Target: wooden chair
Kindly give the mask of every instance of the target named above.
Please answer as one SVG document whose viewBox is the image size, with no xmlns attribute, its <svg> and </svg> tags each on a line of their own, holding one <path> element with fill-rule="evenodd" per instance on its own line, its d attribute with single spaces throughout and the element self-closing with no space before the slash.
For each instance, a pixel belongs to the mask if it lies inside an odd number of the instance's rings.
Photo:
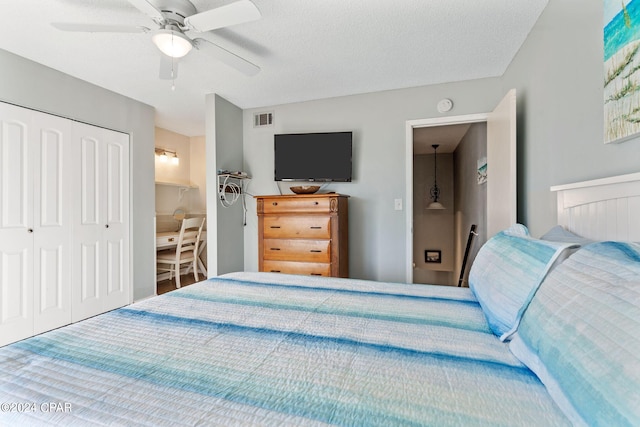
<svg viewBox="0 0 640 427">
<path fill-rule="evenodd" d="M 191 264 L 187 270 L 187 274 L 193 268 L 195 281 L 199 280 L 197 259 L 202 230 L 205 220 L 204 218 L 188 218 L 183 220 L 176 248 L 174 249 L 169 249 L 158 252 L 157 257 L 157 267 L 158 271 L 168 271 L 170 281 L 175 273 L 176 281 L 176 288 L 180 288 L 180 273 L 182 264 Z"/>
</svg>

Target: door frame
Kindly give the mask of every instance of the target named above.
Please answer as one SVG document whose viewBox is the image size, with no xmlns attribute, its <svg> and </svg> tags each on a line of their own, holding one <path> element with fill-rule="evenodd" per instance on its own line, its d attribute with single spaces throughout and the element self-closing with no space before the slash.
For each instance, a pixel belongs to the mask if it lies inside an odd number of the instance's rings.
<svg viewBox="0 0 640 427">
<path fill-rule="evenodd" d="M 406 254 L 406 283 L 413 283 L 413 195 L 413 130 L 416 128 L 441 126 L 463 124 L 469 124 L 487 122 L 490 113 L 481 113 L 465 115 L 410 120 L 406 121 L 405 129 L 405 168 L 406 174 L 405 178 L 406 210 L 406 230 L 405 234 L 406 238 L 405 248 Z"/>
</svg>

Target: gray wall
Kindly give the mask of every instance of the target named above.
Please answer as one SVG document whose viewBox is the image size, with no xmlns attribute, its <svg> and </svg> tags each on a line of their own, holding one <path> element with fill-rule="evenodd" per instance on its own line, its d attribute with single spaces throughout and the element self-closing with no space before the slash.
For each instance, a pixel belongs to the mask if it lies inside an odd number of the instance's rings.
<svg viewBox="0 0 640 427">
<path fill-rule="evenodd" d="M 207 127 L 206 131 L 207 183 L 207 230 L 208 249 L 207 256 L 209 277 L 230 272 L 243 270 L 244 251 L 243 228 L 243 207 L 241 199 L 226 209 L 220 202 L 218 194 L 217 170 L 243 171 L 243 113 L 241 109 L 223 98 L 215 94 L 208 94 L 206 98 Z"/>
<path fill-rule="evenodd" d="M 503 91 L 514 86 L 518 93 L 518 174 L 519 220 L 527 225 L 535 236 L 541 235 L 556 223 L 556 200 L 548 189 L 553 185 L 640 171 L 640 138 L 618 144 L 603 144 L 603 75 L 602 1 L 551 0 L 517 55 L 502 78 Z"/>
<path fill-rule="evenodd" d="M 154 109 L 147 105 L 96 86 L 2 50 L 0 50 L 0 68 L 2 75 L 0 82 L 0 100 L 130 134 L 131 149 L 132 221 L 132 259 L 134 299 L 138 300 L 155 294 L 155 233 L 153 222 L 155 207 L 154 176 Z"/>
<path fill-rule="evenodd" d="M 423 283 L 445 285 L 453 284 L 455 257 L 454 232 L 454 158 L 452 153 L 439 153 L 437 157 L 437 180 L 441 193 L 439 201 L 446 208 L 442 210 L 432 210 L 426 209 L 432 200 L 430 196 L 430 190 L 434 181 L 434 154 L 413 155 L 413 261 L 415 265 L 413 272 L 413 283 Z M 441 250 L 441 263 L 426 263 L 424 254 L 425 250 Z"/>
<path fill-rule="evenodd" d="M 225 124 L 216 128 L 216 165 L 215 170 L 222 169 L 234 171 L 243 171 L 243 114 L 241 109 L 220 96 L 216 96 L 216 123 Z M 218 275 L 230 272 L 243 270 L 244 247 L 243 234 L 243 217 L 242 200 L 239 199 L 236 203 L 226 209 L 218 202 L 218 216 L 219 220 L 217 241 L 218 249 Z M 217 185 L 207 186 L 215 190 Z M 211 199 L 217 202 L 217 198 L 211 196 Z"/>
<path fill-rule="evenodd" d="M 480 247 L 487 239 L 486 225 L 487 197 L 487 184 L 477 184 L 477 160 L 487 156 L 487 123 L 476 123 L 471 125 L 469 129 L 454 152 L 455 176 L 455 207 L 456 247 L 457 251 L 455 273 L 455 284 L 457 285 L 471 225 L 476 223 L 478 235 L 473 240 L 465 270 L 465 282 L 471 265 Z"/>
<path fill-rule="evenodd" d="M 353 159 L 354 173 L 353 182 L 331 184 L 323 189 L 349 195 L 349 215 L 350 277 L 391 281 L 405 281 L 407 261 L 406 246 L 405 211 L 394 211 L 394 199 L 400 198 L 406 203 L 406 178 L 405 173 L 406 121 L 441 116 L 436 109 L 437 102 L 444 97 L 453 98 L 455 105 L 449 116 L 490 112 L 503 96 L 500 79 L 483 79 L 471 81 L 381 92 L 283 105 L 244 111 L 244 148 L 245 170 L 253 176 L 248 191 L 253 194 L 277 194 L 278 190 L 273 175 L 273 134 L 282 133 L 350 130 L 354 132 Z M 254 200 L 248 197 L 248 224 L 244 231 L 245 251 L 244 268 L 248 271 L 257 271 L 257 219 Z M 265 128 L 253 128 L 253 112 L 274 111 L 274 126 Z M 282 184 L 283 191 L 288 185 Z"/>
</svg>

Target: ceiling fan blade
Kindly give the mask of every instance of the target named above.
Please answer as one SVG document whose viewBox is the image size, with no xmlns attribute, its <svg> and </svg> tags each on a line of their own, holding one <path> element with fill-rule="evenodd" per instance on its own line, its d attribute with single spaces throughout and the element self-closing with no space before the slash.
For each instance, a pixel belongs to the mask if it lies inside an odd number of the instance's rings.
<svg viewBox="0 0 640 427">
<path fill-rule="evenodd" d="M 51 23 L 52 26 L 62 31 L 81 32 L 100 32 L 123 33 L 137 33 L 150 31 L 150 29 L 146 27 L 140 26 L 114 25 L 91 24 L 69 23 Z"/>
<path fill-rule="evenodd" d="M 146 0 L 128 0 L 129 3 L 148 16 L 152 19 L 157 23 L 164 21 L 164 17 L 159 9 L 154 5 Z"/>
<path fill-rule="evenodd" d="M 159 75 L 160 79 L 169 80 L 173 80 L 177 78 L 178 72 L 178 62 L 175 58 L 171 58 L 167 55 L 161 54 Z"/>
<path fill-rule="evenodd" d="M 248 76 L 254 76 L 260 72 L 260 67 L 211 42 L 201 38 L 193 39 L 194 44 L 196 48 L 205 52 L 214 58 L 239 71 Z"/>
<path fill-rule="evenodd" d="M 249 0 L 241 0 L 236 2 L 187 17 L 184 21 L 185 26 L 189 29 L 199 32 L 203 32 L 247 22 L 253 21 L 261 18 L 260 12 L 254 4 Z"/>
</svg>

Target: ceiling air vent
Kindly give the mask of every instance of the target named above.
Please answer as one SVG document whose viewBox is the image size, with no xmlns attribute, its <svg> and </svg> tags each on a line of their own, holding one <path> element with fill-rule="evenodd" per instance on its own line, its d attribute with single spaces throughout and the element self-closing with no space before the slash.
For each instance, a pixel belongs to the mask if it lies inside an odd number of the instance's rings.
<svg viewBox="0 0 640 427">
<path fill-rule="evenodd" d="M 271 126 L 273 123 L 273 113 L 271 112 L 264 112 L 262 113 L 258 113 L 254 114 L 254 127 L 260 127 Z"/>
</svg>

